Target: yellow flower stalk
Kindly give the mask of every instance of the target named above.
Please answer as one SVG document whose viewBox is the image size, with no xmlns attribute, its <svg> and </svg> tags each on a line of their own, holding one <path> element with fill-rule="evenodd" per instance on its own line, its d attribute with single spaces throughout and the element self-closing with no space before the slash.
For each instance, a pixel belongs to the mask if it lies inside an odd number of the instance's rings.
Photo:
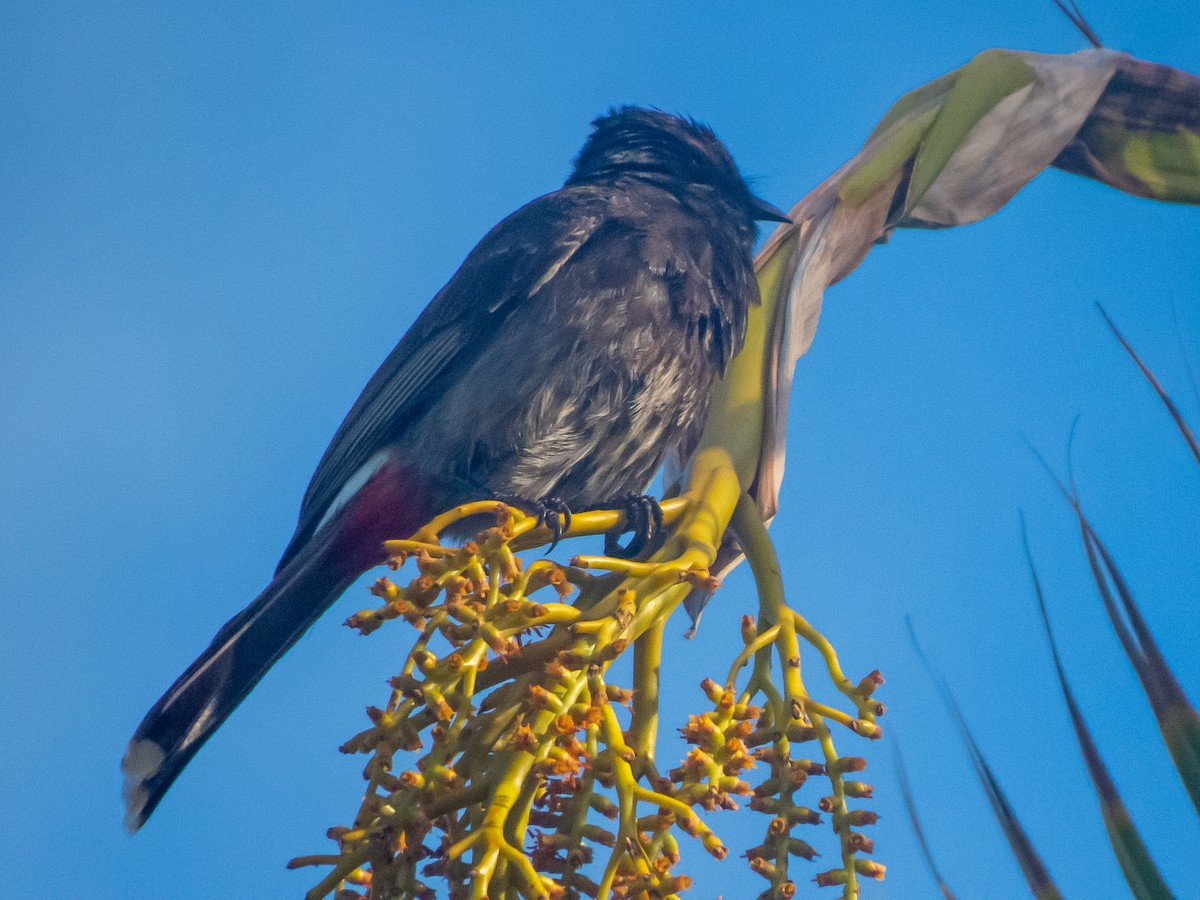
<svg viewBox="0 0 1200 900">
<path fill-rule="evenodd" d="M 868 699 L 879 679 L 870 676 L 857 688 L 845 679 L 827 642 L 782 602 L 773 550 L 749 500 L 739 497 L 728 457 L 701 455 L 691 477 L 705 488 L 662 505 L 671 535 L 664 547 L 647 562 L 576 556 L 565 567 L 541 558 L 526 566 L 515 553 L 552 537 L 533 518 L 501 503 L 468 504 L 446 513 L 411 538 L 388 543 L 395 569 L 412 562 L 417 572 L 405 585 L 381 578 L 371 590 L 384 604 L 356 614 L 346 623 L 366 634 L 401 618 L 418 632 L 385 706 L 368 710 L 372 726 L 347 742 L 343 751 L 366 754 L 366 794 L 352 824 L 330 830 L 339 853 L 298 858 L 292 864 L 332 866 L 308 897 L 428 898 L 444 883 L 451 898 L 675 898 L 692 883 L 679 869 L 681 834 L 721 860 L 729 851 L 697 810 L 736 809 L 740 800 L 769 815 L 766 840 L 747 855 L 751 869 L 768 878 L 767 897 L 791 897 L 790 856 L 815 856 L 811 841 L 797 839 L 793 829 L 822 820 L 818 806 L 831 816 L 843 865 L 817 877 L 856 897 L 862 854 L 872 843 L 851 828 L 871 818 L 848 808 L 845 773 L 861 768 L 857 758 L 839 758 L 827 720 L 872 737 L 878 705 Z M 743 632 L 745 644 L 722 685 L 710 679 L 702 686 L 712 707 L 692 715 L 681 733 L 692 747 L 678 767 L 661 773 L 656 763 L 657 691 L 664 623 L 690 589 L 715 587 L 707 568 L 728 520 L 737 516 L 760 587 L 761 634 L 748 616 Z M 815 703 L 800 680 L 800 639 L 817 647 L 837 685 L 853 701 L 849 713 Z M 496 522 L 461 548 L 440 544 L 438 531 L 485 512 Z M 620 515 L 606 511 L 575 514 L 565 538 L 604 533 Z M 612 663 L 627 651 L 635 654 L 634 682 L 627 688 L 606 680 Z M 831 792 L 824 800 L 814 788 L 808 807 L 796 805 L 796 795 L 810 776 L 827 775 Z M 812 743 L 817 761 L 795 757 L 794 749 Z M 769 769 L 756 786 L 746 779 L 751 769 Z M 737 678 L 752 660 L 753 671 L 741 686 Z M 782 675 L 779 688 L 772 682 L 773 659 Z M 849 793 L 869 797 L 869 789 L 854 786 Z"/>
</svg>

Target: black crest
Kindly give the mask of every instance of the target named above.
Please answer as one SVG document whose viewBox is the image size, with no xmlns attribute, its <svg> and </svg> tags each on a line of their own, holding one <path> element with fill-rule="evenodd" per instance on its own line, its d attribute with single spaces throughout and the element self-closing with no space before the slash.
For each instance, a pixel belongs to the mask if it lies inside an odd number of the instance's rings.
<svg viewBox="0 0 1200 900">
<path fill-rule="evenodd" d="M 710 187 L 727 197 L 749 202 L 752 196 L 732 157 L 711 129 L 688 118 L 679 117 L 657 110 L 628 106 L 615 109 L 592 122 L 593 130 L 575 161 L 573 173 L 566 184 L 593 183 L 625 176 L 635 177 L 661 185 L 684 184 Z"/>
</svg>

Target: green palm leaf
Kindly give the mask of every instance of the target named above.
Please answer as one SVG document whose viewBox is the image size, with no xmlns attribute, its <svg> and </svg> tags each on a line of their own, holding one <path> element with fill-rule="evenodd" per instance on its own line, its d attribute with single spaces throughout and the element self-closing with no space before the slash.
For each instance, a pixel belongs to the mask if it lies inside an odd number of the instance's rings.
<svg viewBox="0 0 1200 900">
<path fill-rule="evenodd" d="M 1137 900 L 1168 900 L 1173 896 L 1140 836 L 1095 743 L 1069 684 L 1050 622 L 1043 592 L 1029 546 L 1023 515 L 1021 525 L 1023 547 L 1028 562 L 1038 605 L 1060 685 L 1087 770 L 1099 800 L 1101 812 L 1117 860 Z"/>
</svg>

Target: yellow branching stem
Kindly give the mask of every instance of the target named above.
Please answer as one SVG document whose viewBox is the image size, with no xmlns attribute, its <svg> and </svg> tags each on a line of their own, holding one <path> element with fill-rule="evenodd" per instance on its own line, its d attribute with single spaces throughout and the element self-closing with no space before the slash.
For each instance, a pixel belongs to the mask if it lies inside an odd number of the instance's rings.
<svg viewBox="0 0 1200 900">
<path fill-rule="evenodd" d="M 860 758 L 837 756 L 831 726 L 875 738 L 882 709 L 869 695 L 881 681 L 876 672 L 856 685 L 845 677 L 828 642 L 785 603 L 774 549 L 725 451 L 710 446 L 695 455 L 684 495 L 662 503 L 669 536 L 653 557 L 634 561 L 579 555 L 563 566 L 542 557 L 527 565 L 515 554 L 549 542 L 553 536 L 536 519 L 497 501 L 465 504 L 436 518 L 410 539 L 388 542 L 393 569 L 416 568 L 405 584 L 381 577 L 370 589 L 382 605 L 356 613 L 346 623 L 366 635 L 394 620 L 405 620 L 418 634 L 384 706 L 369 708 L 370 727 L 345 743 L 343 752 L 367 754 L 365 796 L 351 825 L 330 829 L 338 853 L 298 857 L 291 865 L 332 867 L 307 897 L 422 900 L 444 895 L 454 900 L 558 900 L 562 898 L 676 898 L 692 881 L 678 870 L 680 832 L 719 860 L 729 852 L 698 810 L 737 809 L 739 796 L 770 817 L 765 841 L 745 854 L 751 868 L 769 880 L 763 898 L 791 898 L 790 857 L 815 857 L 813 846 L 793 833 L 830 815 L 842 865 L 815 876 L 816 883 L 841 885 L 844 898 L 857 898 L 862 874 L 882 877 L 883 867 L 862 858 L 872 843 L 854 828 L 873 821 L 873 813 L 849 807 L 848 798 L 870 797 L 870 786 L 845 778 L 862 767 Z M 722 685 L 708 678 L 701 685 L 712 707 L 690 717 L 680 733 L 691 748 L 677 767 L 660 773 L 656 763 L 663 636 L 667 619 L 692 587 L 717 588 L 707 569 L 732 518 L 758 582 L 761 630 L 749 615 L 743 622 L 744 644 Z M 850 713 L 810 698 L 800 672 L 801 641 L 815 648 L 834 687 L 853 704 Z M 619 511 L 576 513 L 563 539 L 602 533 L 623 524 Z M 440 533 L 465 519 L 486 524 L 464 547 L 441 544 Z M 606 678 L 613 662 L 626 652 L 634 653 L 633 685 L 624 688 Z M 797 794 L 810 776 L 828 776 L 830 795 L 799 805 Z M 759 763 L 770 770 L 756 787 L 742 777 Z M 815 742 L 815 762 L 794 753 L 807 742 Z"/>
<path fill-rule="evenodd" d="M 1061 140 L 1078 143 L 1104 164 L 1081 172 L 1143 194 L 1160 181 L 1170 189 L 1148 191 L 1164 199 L 1195 200 L 1193 164 L 1165 183 L 1161 163 L 1196 157 L 1193 132 L 1153 136 L 1162 153 L 1129 153 L 1146 142 L 1120 114 L 1096 116 L 1095 110 L 1130 106 L 1112 85 L 1139 84 L 1146 64 L 1103 51 L 1060 59 L 990 50 L 970 66 L 903 97 L 858 156 L 799 204 L 756 261 L 762 303 L 750 310 L 745 340 L 713 394 L 698 447 L 691 448 L 683 493 L 662 503 L 668 539 L 648 560 L 578 556 L 565 566 L 541 559 L 524 566 L 517 554 L 545 545 L 554 537 L 540 520 L 493 501 L 464 504 L 433 519 L 410 538 L 387 543 L 397 571 L 407 562 L 417 572 L 403 585 L 382 578 L 371 588 L 382 604 L 352 616 L 348 624 L 365 634 L 400 619 L 418 633 L 385 705 L 368 709 L 371 725 L 341 749 L 367 755 L 365 796 L 352 824 L 329 830 L 339 852 L 298 857 L 292 865 L 332 867 L 308 897 L 432 899 L 435 881 L 450 900 L 672 899 L 691 884 L 678 868 L 680 831 L 719 859 L 728 851 L 696 810 L 736 809 L 738 796 L 770 817 L 763 842 L 744 853 L 751 869 L 767 879 L 766 900 L 793 897 L 792 857 L 815 858 L 816 827 L 827 815 L 836 838 L 838 864 L 812 879 L 857 900 L 863 879 L 884 877 L 864 828 L 876 815 L 858 805 L 873 789 L 854 777 L 866 761 L 839 753 L 834 738 L 879 738 L 878 671 L 855 683 L 844 674 L 832 645 L 785 600 L 779 562 L 761 517 L 771 513 L 781 471 L 786 391 L 796 357 L 808 345 L 825 284 L 845 276 L 893 224 L 950 224 L 991 214 L 1012 192 L 1000 189 L 986 204 L 961 187 L 1003 155 L 1013 191 L 1053 154 L 1012 152 L 1012 99 Z M 709 570 L 731 520 L 758 585 L 759 616 L 742 618 L 742 647 L 723 682 L 702 682 L 710 707 L 690 716 L 681 731 L 690 748 L 678 766 L 660 773 L 658 685 L 666 620 L 691 589 L 717 587 Z M 589 511 L 575 514 L 564 539 L 607 532 L 626 524 L 620 511 Z M 462 548 L 440 543 L 446 528 L 491 517 L 495 522 Z M 950 179 L 937 196 L 970 195 L 967 207 L 938 212 L 928 202 L 936 179 Z M 607 680 L 613 661 L 634 653 L 632 686 Z M 822 678 L 802 678 L 802 647 L 823 665 Z M 977 139 L 953 168 L 943 165 L 968 134 Z M 827 778 L 829 793 L 806 800 L 808 779 Z M 753 787 L 743 776 L 758 766 L 768 771 Z M 808 690 L 819 682 L 833 698 L 815 699 Z M 898 181 L 905 181 L 903 210 L 894 208 Z M 761 512 L 744 492 L 754 486 Z M 1059 88 L 1075 83 L 1070 103 Z"/>
</svg>

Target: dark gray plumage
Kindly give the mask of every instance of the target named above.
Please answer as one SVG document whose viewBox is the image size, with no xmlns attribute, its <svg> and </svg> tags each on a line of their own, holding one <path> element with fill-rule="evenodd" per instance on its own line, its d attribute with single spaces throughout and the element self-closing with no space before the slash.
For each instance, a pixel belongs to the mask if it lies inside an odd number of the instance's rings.
<svg viewBox="0 0 1200 900">
<path fill-rule="evenodd" d="M 373 376 L 326 450 L 305 495 L 297 528 L 266 591 L 218 632 L 212 643 L 148 713 L 125 753 L 127 826 L 138 829 L 188 761 L 272 665 L 359 574 L 383 562 L 382 540 L 411 533 L 439 511 L 466 500 L 498 495 L 538 501 L 553 497 L 578 510 L 608 506 L 645 489 L 672 445 L 702 423 L 715 382 L 744 340 L 748 307 L 758 300 L 751 258 L 755 219 L 784 220 L 780 212 L 752 195 L 724 146 L 702 125 L 657 111 L 625 107 L 597 120 L 564 188 L 533 201 L 501 222 L 479 243 Z"/>
</svg>

